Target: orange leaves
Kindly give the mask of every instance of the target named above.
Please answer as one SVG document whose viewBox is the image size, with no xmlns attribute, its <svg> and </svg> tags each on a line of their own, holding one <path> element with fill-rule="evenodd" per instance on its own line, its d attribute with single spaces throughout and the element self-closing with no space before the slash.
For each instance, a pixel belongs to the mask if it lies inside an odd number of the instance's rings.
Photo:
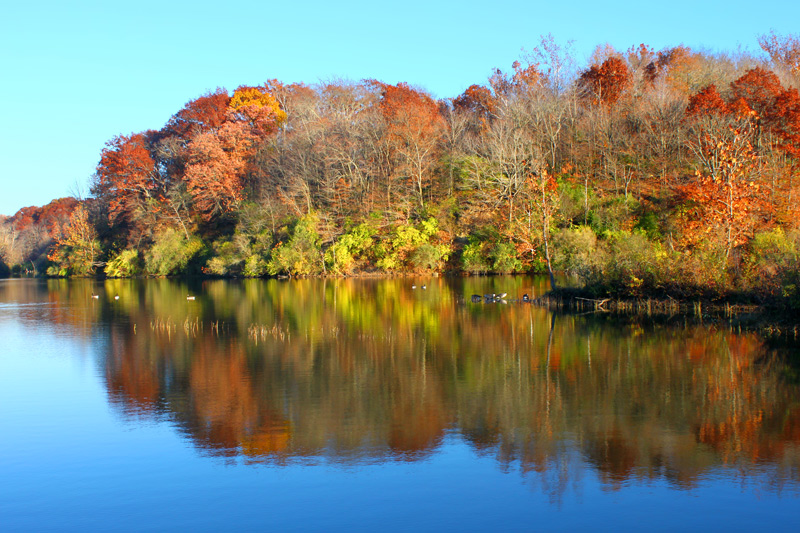
<svg viewBox="0 0 800 533">
<path fill-rule="evenodd" d="M 770 121 L 770 125 L 780 139 L 779 147 L 796 159 L 800 159 L 800 94 L 797 89 L 793 88 L 784 91 L 777 95 L 774 100 L 769 115 Z"/>
<path fill-rule="evenodd" d="M 619 57 L 613 56 L 607 59 L 600 65 L 594 65 L 582 73 L 578 83 L 585 92 L 586 96 L 593 105 L 603 104 L 610 107 L 617 102 L 631 82 L 630 72 L 624 61 Z"/>
<path fill-rule="evenodd" d="M 242 179 L 259 139 L 276 132 L 277 128 L 286 118 L 286 114 L 266 86 L 258 87 L 243 86 L 238 88 L 227 102 L 227 109 L 224 120 L 214 128 L 200 131 L 190 139 L 186 147 L 186 166 L 183 178 L 192 197 L 194 209 L 207 221 L 236 207 L 243 199 L 243 186 Z"/>
<path fill-rule="evenodd" d="M 543 77 L 538 68 L 538 64 L 534 63 L 524 67 L 519 61 L 515 61 L 512 65 L 514 72 L 510 77 L 499 69 L 495 69 L 493 74 L 489 80 L 489 84 L 492 88 L 496 97 L 500 98 L 531 91 L 542 84 Z"/>
<path fill-rule="evenodd" d="M 128 136 L 120 135 L 109 141 L 101 153 L 101 158 L 96 171 L 96 181 L 93 189 L 94 193 L 109 198 L 109 212 L 111 220 L 123 219 L 129 222 L 134 218 L 135 211 L 139 208 L 144 199 L 151 197 L 156 186 L 154 182 L 155 164 L 150 152 L 150 139 L 152 131 Z"/>
<path fill-rule="evenodd" d="M 739 130 L 732 130 L 729 142 L 720 141 L 713 148 L 713 153 L 708 156 L 715 161 L 714 173 L 705 175 L 697 172 L 697 181 L 682 190 L 695 202 L 699 209 L 695 217 L 687 223 L 685 238 L 687 244 L 696 244 L 700 238 L 721 238 L 724 243 L 726 260 L 729 257 L 733 248 L 743 244 L 751 237 L 760 220 L 769 208 L 763 197 L 762 189 L 751 177 L 757 158 L 745 136 Z"/>
<path fill-rule="evenodd" d="M 200 97 L 187 103 L 184 108 L 172 117 L 164 128 L 165 134 L 177 136 L 184 139 L 188 139 L 198 134 L 218 129 L 226 119 L 230 99 L 226 90 L 219 88 L 212 92 Z"/>
<path fill-rule="evenodd" d="M 431 178 L 431 172 L 436 160 L 436 152 L 439 146 L 439 142 L 447 126 L 436 102 L 428 95 L 412 88 L 404 82 L 394 86 L 376 82 L 383 92 L 379 107 L 386 124 L 386 132 L 385 137 L 388 149 L 397 162 L 398 170 L 411 180 L 420 204 L 424 204 L 425 189 Z"/>
<path fill-rule="evenodd" d="M 380 84 L 382 91 L 382 98 L 379 105 L 383 115 L 392 130 L 402 135 L 402 130 L 412 130 L 422 135 L 429 135 L 438 133 L 445 125 L 444 121 L 439 112 L 438 105 L 430 96 L 414 89 L 404 82 L 395 86 L 386 84 Z"/>
<path fill-rule="evenodd" d="M 162 131 L 114 137 L 102 152 L 93 192 L 107 202 L 111 222 L 121 222 L 153 229 L 155 224 L 170 223 L 163 217 L 178 218 L 185 231 L 184 217 L 196 214 L 207 220 L 236 206 L 243 198 L 242 178 L 259 139 L 272 134 L 286 117 L 276 99 L 265 87 L 239 87 L 231 98 L 223 88 L 191 101 L 172 117 Z M 176 200 L 176 191 L 181 191 L 184 183 L 192 201 Z"/>
<path fill-rule="evenodd" d="M 25 207 L 19 210 L 11 219 L 11 221 L 17 231 L 22 231 L 34 225 L 44 226 L 50 235 L 54 236 L 58 233 L 60 223 L 69 217 L 79 204 L 77 199 L 69 197 L 54 200 L 42 207 Z"/>
<path fill-rule="evenodd" d="M 79 205 L 73 212 L 68 222 L 56 237 L 57 245 L 47 258 L 57 263 L 62 270 L 71 274 L 84 275 L 90 275 L 97 265 L 96 260 L 101 251 L 94 226 L 89 220 L 88 212 L 83 205 Z"/>
<path fill-rule="evenodd" d="M 453 105 L 455 109 L 467 112 L 476 116 L 482 124 L 486 124 L 496 112 L 497 108 L 497 101 L 495 97 L 489 89 L 485 87 L 476 85 L 471 85 L 459 96 L 453 100 Z"/>
<path fill-rule="evenodd" d="M 248 127 L 240 122 L 227 122 L 216 132 L 209 132 L 198 135 L 187 146 L 187 163 L 184 177 L 188 190 L 194 201 L 194 207 L 204 218 L 209 219 L 215 215 L 227 212 L 243 199 L 243 188 L 241 177 L 247 164 L 247 160 L 252 154 L 256 139 Z"/>
<path fill-rule="evenodd" d="M 703 89 L 690 97 L 688 106 L 686 112 L 687 116 L 693 117 L 706 115 L 724 115 L 728 113 L 729 109 L 727 104 L 722 98 L 717 90 L 716 86 L 712 84 Z"/>
<path fill-rule="evenodd" d="M 744 75 L 731 83 L 734 99 L 741 99 L 761 117 L 767 116 L 776 96 L 783 91 L 783 87 L 775 74 L 759 67 L 756 67 L 747 71 Z"/>
<path fill-rule="evenodd" d="M 536 65 L 534 64 L 523 67 L 519 61 L 515 61 L 512 65 L 514 72 L 512 80 L 515 87 L 520 88 L 531 89 L 540 83 L 542 77 Z"/>
<path fill-rule="evenodd" d="M 87 209 L 81 204 L 74 210 L 67 223 L 63 227 L 56 238 L 56 242 L 61 245 L 77 246 L 90 241 L 96 238 L 96 232 L 93 226 L 89 221 Z"/>
<path fill-rule="evenodd" d="M 742 125 L 759 126 L 754 132 L 755 146 L 759 147 L 761 130 L 774 134 L 779 139 L 778 146 L 785 152 L 795 157 L 800 157 L 800 95 L 796 89 L 784 89 L 778 78 L 773 72 L 758 67 L 749 70 L 731 84 L 732 98 L 727 102 L 723 99 L 714 85 L 710 85 L 690 97 L 687 113 L 687 117 L 698 118 L 724 118 Z"/>
</svg>

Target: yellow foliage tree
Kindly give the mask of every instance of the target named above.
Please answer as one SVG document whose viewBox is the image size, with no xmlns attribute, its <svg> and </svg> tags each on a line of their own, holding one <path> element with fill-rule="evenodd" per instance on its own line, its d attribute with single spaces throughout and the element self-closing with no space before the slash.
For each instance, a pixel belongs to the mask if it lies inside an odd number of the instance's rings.
<svg viewBox="0 0 800 533">
<path fill-rule="evenodd" d="M 266 86 L 253 87 L 241 86 L 234 93 L 229 104 L 229 110 L 234 119 L 249 121 L 265 133 L 272 132 L 286 120 L 287 114 L 281 108 L 279 103 Z"/>
<path fill-rule="evenodd" d="M 81 205 L 75 209 L 67 223 L 56 238 L 56 246 L 48 258 L 56 264 L 55 272 L 51 271 L 50 274 L 84 276 L 91 275 L 96 267 L 102 265 L 97 260 L 101 250 L 96 230 L 89 220 L 88 213 L 85 207 Z"/>
</svg>

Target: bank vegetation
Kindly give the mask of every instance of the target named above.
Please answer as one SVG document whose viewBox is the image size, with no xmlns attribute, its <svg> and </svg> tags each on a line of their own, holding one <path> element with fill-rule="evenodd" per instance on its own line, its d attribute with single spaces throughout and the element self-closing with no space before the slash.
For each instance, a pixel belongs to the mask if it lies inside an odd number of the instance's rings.
<svg viewBox="0 0 800 533">
<path fill-rule="evenodd" d="M 160 129 L 116 136 L 103 147 L 88 198 L 60 199 L 42 208 L 26 208 L 0 223 L 1 271 L 18 274 L 120 277 L 190 275 L 241 277 L 423 273 L 549 273 L 555 289 L 557 272 L 576 278 L 588 296 L 626 298 L 722 299 L 800 307 L 798 177 L 800 146 L 800 39 L 772 33 L 758 38 L 763 55 L 714 53 L 677 46 L 657 51 L 643 44 L 623 51 L 600 45 L 586 65 L 578 65 L 570 47 L 546 35 L 506 71 L 498 69 L 454 98 L 437 100 L 420 88 L 371 80 L 332 80 L 310 85 L 269 80 L 261 86 L 214 90 L 188 102 Z"/>
</svg>

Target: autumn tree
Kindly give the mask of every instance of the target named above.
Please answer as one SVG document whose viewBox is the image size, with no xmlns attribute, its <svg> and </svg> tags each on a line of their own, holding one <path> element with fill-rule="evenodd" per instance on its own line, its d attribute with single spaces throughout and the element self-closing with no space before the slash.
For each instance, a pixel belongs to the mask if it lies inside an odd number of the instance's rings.
<svg viewBox="0 0 800 533">
<path fill-rule="evenodd" d="M 800 92 L 794 88 L 784 90 L 776 95 L 768 112 L 769 126 L 778 138 L 777 146 L 783 151 L 794 159 L 794 165 L 800 164 Z"/>
<path fill-rule="evenodd" d="M 190 140 L 186 148 L 186 167 L 183 179 L 192 198 L 194 207 L 204 219 L 209 220 L 229 212 L 241 203 L 244 197 L 243 177 L 250 158 L 255 152 L 259 138 L 274 133 L 286 116 L 266 87 L 251 87 L 243 86 L 236 90 L 230 100 L 225 120 L 218 128 L 200 132 Z"/>
<path fill-rule="evenodd" d="M 183 178 L 187 184 L 187 189 L 192 198 L 194 207 L 204 218 L 209 219 L 228 212 L 242 201 L 243 195 L 242 175 L 247 163 L 247 158 L 252 152 L 256 140 L 247 127 L 241 123 L 227 123 L 216 132 L 203 133 L 195 137 L 188 145 L 186 171 Z"/>
<path fill-rule="evenodd" d="M 446 126 L 437 104 L 430 96 L 403 83 L 394 86 L 379 83 L 382 94 L 379 106 L 387 126 L 385 138 L 390 150 L 398 162 L 397 171 L 403 178 L 411 183 L 421 209 L 425 208 L 425 196 L 432 181 L 432 172 L 437 160 L 440 140 Z"/>
<path fill-rule="evenodd" d="M 746 105 L 742 107 L 739 102 L 736 106 L 732 106 L 722 98 L 714 85 L 710 85 L 691 97 L 686 112 L 687 122 L 689 129 L 688 145 L 703 166 L 705 173 L 713 179 L 718 179 L 726 171 L 728 158 L 736 158 L 740 155 L 749 154 L 752 150 L 751 144 L 753 128 L 752 118 L 754 114 Z"/>
<path fill-rule="evenodd" d="M 622 96 L 631 83 L 630 72 L 626 64 L 620 57 L 612 56 L 599 65 L 593 65 L 579 76 L 578 83 L 582 90 L 585 98 L 593 105 L 613 106 Z"/>
<path fill-rule="evenodd" d="M 187 141 L 199 134 L 217 130 L 224 123 L 228 116 L 230 97 L 225 89 L 218 88 L 215 90 L 188 102 L 180 111 L 171 117 L 164 129 L 166 136 L 174 136 Z"/>
<path fill-rule="evenodd" d="M 759 158 L 752 145 L 755 112 L 751 110 L 741 98 L 731 103 L 726 103 L 712 85 L 690 98 L 687 114 L 691 122 L 690 129 L 694 132 L 689 145 L 703 165 L 703 172 L 698 172 L 696 181 L 685 189 L 700 206 L 703 212 L 700 233 L 721 229 L 724 237 L 725 261 L 729 259 L 734 247 L 741 244 L 751 236 L 763 207 L 761 186 L 753 176 Z"/>
<path fill-rule="evenodd" d="M 759 67 L 749 70 L 742 76 L 731 83 L 732 95 L 731 105 L 736 105 L 744 108 L 742 104 L 754 112 L 752 116 L 755 125 L 754 136 L 754 148 L 757 150 L 761 149 L 763 130 L 769 127 L 769 115 L 775 99 L 783 90 L 781 83 L 775 74 Z"/>
<path fill-rule="evenodd" d="M 156 187 L 154 180 L 155 172 L 155 164 L 150 152 L 148 133 L 133 134 L 129 136 L 122 135 L 115 137 L 107 143 L 101 154 L 100 162 L 97 167 L 96 178 L 92 191 L 95 195 L 109 198 L 109 211 L 112 221 L 122 219 L 127 222 L 132 222 L 147 199 L 152 198 Z"/>
<path fill-rule="evenodd" d="M 473 128 L 475 132 L 479 132 L 485 129 L 488 125 L 491 119 L 495 116 L 497 107 L 497 101 L 494 95 L 490 89 L 486 87 L 473 84 L 467 88 L 464 92 L 453 100 L 453 107 L 455 111 L 463 113 L 471 117 L 473 122 Z"/>
<path fill-rule="evenodd" d="M 524 190 L 521 196 L 520 208 L 515 214 L 511 221 L 509 228 L 509 236 L 521 246 L 524 252 L 528 253 L 532 259 L 541 255 L 549 277 L 552 290 L 557 288 L 551 257 L 551 234 L 558 205 L 558 184 L 542 162 L 531 162 L 525 177 Z"/>
<path fill-rule="evenodd" d="M 776 34 L 773 30 L 769 34 L 765 34 L 758 37 L 758 41 L 760 46 L 770 57 L 774 64 L 780 68 L 784 69 L 796 77 L 800 75 L 800 36 L 796 34 L 782 35 Z"/>
<path fill-rule="evenodd" d="M 49 258 L 58 266 L 54 271 L 48 271 L 60 275 L 71 275 L 86 276 L 92 274 L 98 266 L 103 264 L 98 260 L 101 252 L 100 244 L 94 226 L 89 219 L 88 210 L 83 206 L 79 206 L 73 212 L 68 222 L 62 229 L 56 240 L 56 246 Z"/>
<path fill-rule="evenodd" d="M 281 108 L 276 98 L 271 94 L 268 85 L 258 87 L 242 86 L 237 88 L 230 100 L 227 117 L 228 121 L 244 122 L 249 124 L 258 135 L 265 136 L 274 133 L 277 129 L 286 119 L 287 115 Z"/>
</svg>

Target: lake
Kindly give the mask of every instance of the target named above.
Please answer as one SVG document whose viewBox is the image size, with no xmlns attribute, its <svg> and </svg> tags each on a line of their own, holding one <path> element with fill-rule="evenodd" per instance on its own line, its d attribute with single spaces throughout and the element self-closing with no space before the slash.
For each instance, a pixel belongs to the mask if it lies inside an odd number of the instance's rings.
<svg viewBox="0 0 800 533">
<path fill-rule="evenodd" d="M 795 345 L 774 343 L 725 324 L 708 324 L 695 317 L 669 316 L 626 318 L 603 313 L 556 314 L 514 299 L 546 291 L 545 279 L 525 277 L 356 279 L 352 280 L 0 280 L 0 527 L 3 531 L 170 530 L 399 530 L 403 531 L 704 529 L 800 531 L 800 358 Z M 505 293 L 507 301 L 471 302 L 471 294 Z"/>
</svg>

